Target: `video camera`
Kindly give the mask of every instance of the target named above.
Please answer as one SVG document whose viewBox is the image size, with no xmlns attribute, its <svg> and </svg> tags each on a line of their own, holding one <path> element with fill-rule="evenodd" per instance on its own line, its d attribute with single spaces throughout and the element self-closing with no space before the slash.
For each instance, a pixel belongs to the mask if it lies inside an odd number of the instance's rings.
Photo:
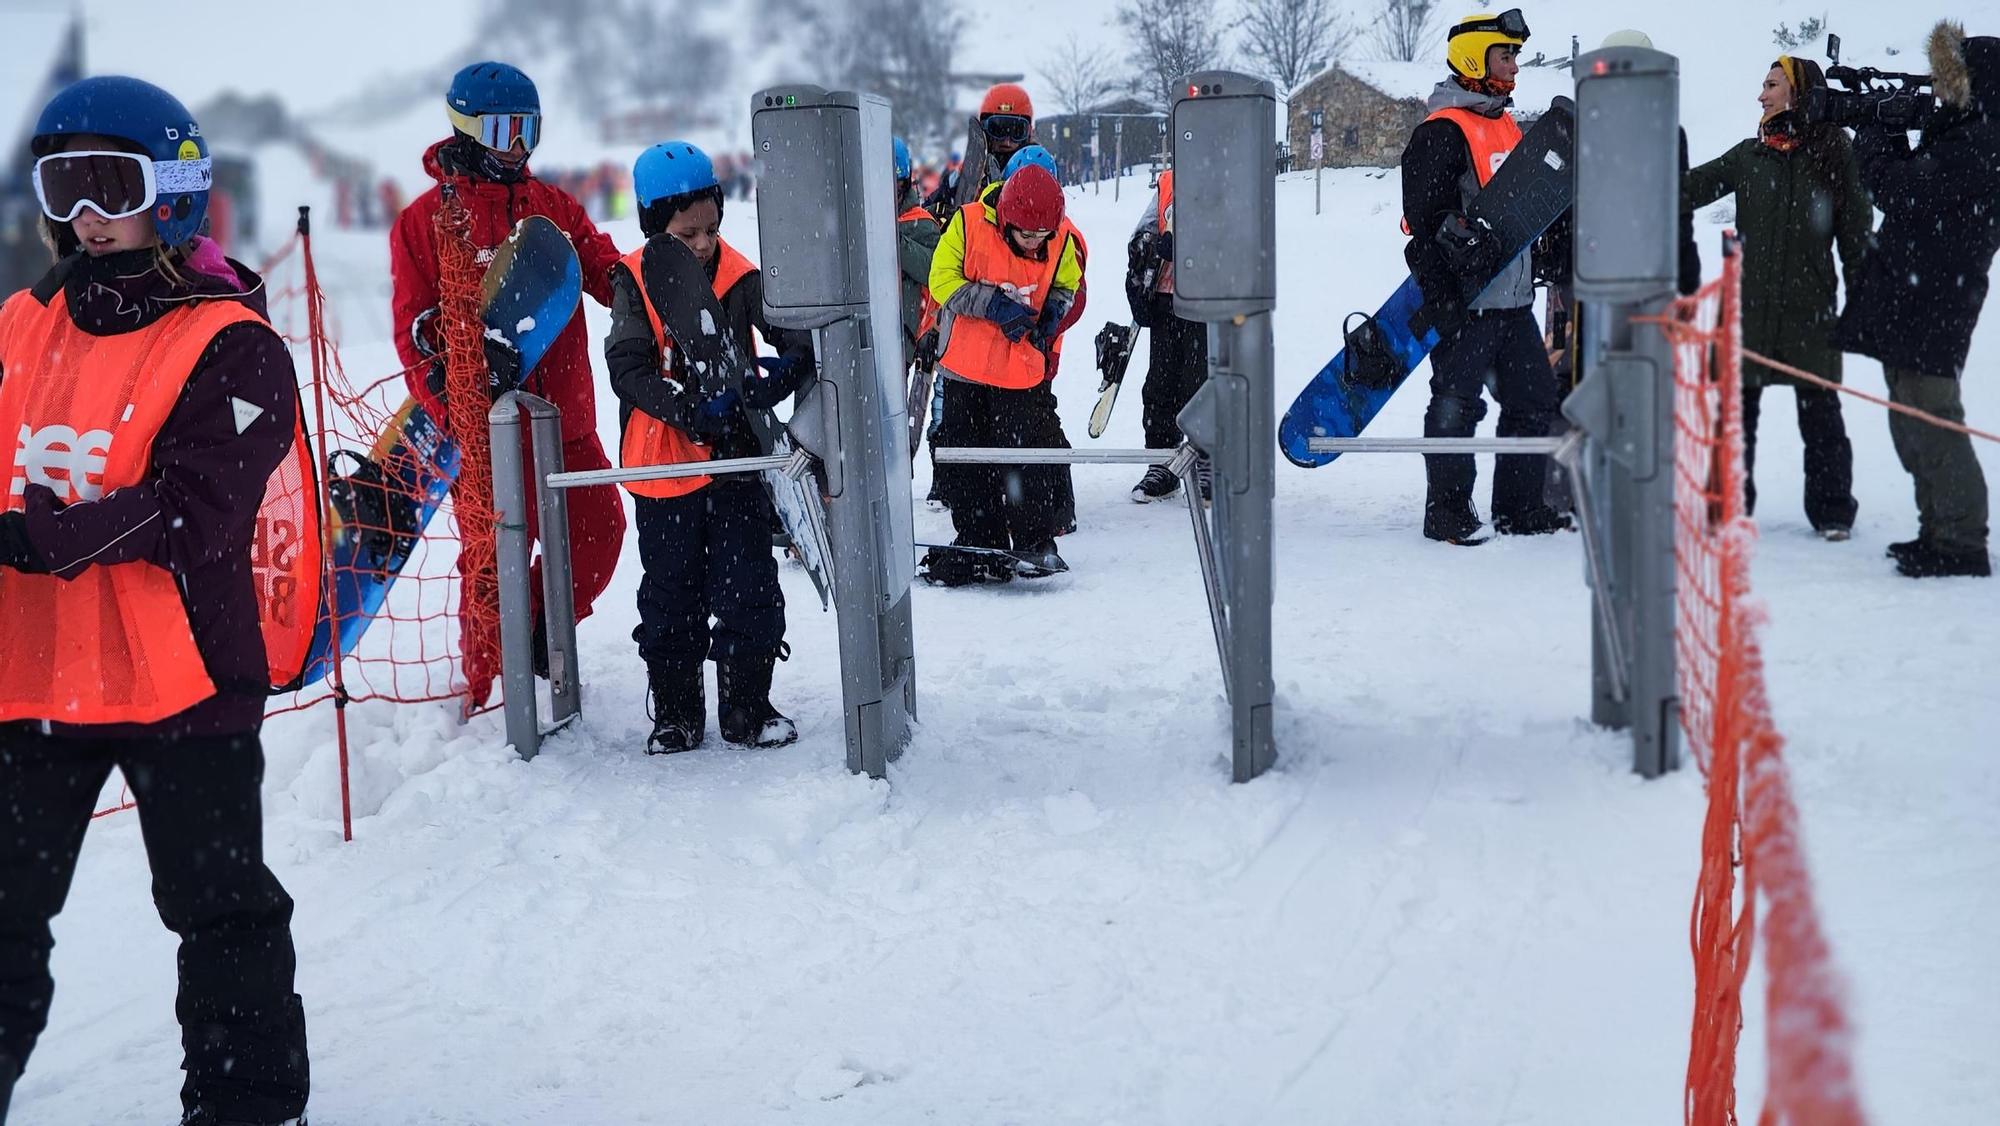
<svg viewBox="0 0 2000 1126">
<path fill-rule="evenodd" d="M 1872 67 L 1855 68 L 1839 65 L 1839 36 L 1829 36 L 1828 53 L 1833 64 L 1825 72 L 1827 80 L 1845 85 L 1847 90 L 1836 90 L 1829 86 L 1806 91 L 1803 114 L 1808 122 L 1850 127 L 1876 126 L 1904 131 L 1925 129 L 1939 107 L 1931 88 L 1932 76 L 1882 71 Z"/>
</svg>

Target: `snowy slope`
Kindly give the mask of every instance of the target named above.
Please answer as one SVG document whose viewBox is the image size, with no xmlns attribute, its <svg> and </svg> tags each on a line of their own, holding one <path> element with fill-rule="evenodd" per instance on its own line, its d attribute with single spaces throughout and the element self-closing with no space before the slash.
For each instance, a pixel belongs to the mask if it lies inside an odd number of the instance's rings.
<svg viewBox="0 0 2000 1126">
<path fill-rule="evenodd" d="M 1644 785 L 1629 774 L 1624 741 L 1587 727 L 1587 609 L 1573 537 L 1446 551 L 1417 536 L 1422 469 L 1406 459 L 1347 459 L 1325 471 L 1280 470 L 1277 773 L 1246 787 L 1227 783 L 1227 728 L 1183 510 L 1128 504 L 1129 469 L 1078 469 L 1082 530 L 1063 544 L 1072 575 L 998 590 L 916 592 L 922 732 L 886 784 L 844 773 L 833 630 L 798 570 L 785 571 L 796 657 L 780 671 L 778 701 L 801 720 L 802 743 L 775 753 L 643 758 L 642 672 L 630 649 L 635 556 L 583 632 L 587 722 L 526 765 L 504 750 L 496 716 L 459 729 L 442 708 L 355 707 L 357 842 L 339 844 L 329 713 L 283 718 L 268 728 L 270 855 L 295 897 L 322 1124 L 627 1122 L 1662 1123 L 1677 1121 L 1690 985 L 1685 934 L 1702 795 L 1692 772 Z M 1852 411 L 1862 514 L 1854 543 L 1820 544 L 1794 509 L 1799 451 L 1781 398 L 1768 409 L 1760 589 L 1771 605 L 1772 693 L 1791 748 L 1833 943 L 1853 979 L 1864 1088 L 1880 1122 L 1978 1122 L 2000 1104 L 2000 1082 L 1986 1065 L 2000 1027 L 1978 984 L 1995 980 L 1992 732 L 1999 723 L 2000 603 L 1987 583 L 1912 584 L 1889 576 L 1880 545 L 1908 532 L 1910 503 L 1877 414 Z M 137 824 L 127 815 L 96 827 L 59 937 L 55 1020 L 18 1097 L 22 1122 L 158 1121 L 176 1085 L 171 940 L 149 917 Z M 1280 384 L 1287 395 L 1325 356 L 1333 313 L 1375 301 L 1395 260 L 1394 178 L 1330 173 L 1328 214 L 1314 220 L 1307 177 L 1281 182 Z M 1122 197 L 1072 192 L 1073 211 L 1101 247 L 1116 247 L 1143 202 L 1138 181 Z M 1119 309 L 1119 255 L 1099 250 L 1081 340 Z M 329 278 L 363 278 L 380 245 L 360 237 L 328 240 Z M 1063 412 L 1080 442 L 1092 380 L 1070 371 Z M 1382 433 L 1416 433 L 1423 399 L 1407 393 L 1390 406 Z M 380 287 L 349 283 L 338 311 L 361 324 Z M 1104 443 L 1137 444 L 1139 403 L 1129 396 Z M 1972 415 L 2000 417 L 2000 390 L 1971 382 Z M 1744 1102 L 1754 1101 L 1758 1051 L 1753 997 Z M 388 364 L 386 344 L 349 350 L 354 371 Z M 754 245 L 754 215 L 732 208 L 726 233 Z M 1873 365 L 1853 363 L 1851 381 L 1880 387 Z M 2000 354 L 1990 325 L 1975 354 Z M 1370 267 L 1324 275 L 1333 259 Z"/>
<path fill-rule="evenodd" d="M 321 1126 L 552 1123 L 1677 1123 L 1692 985 L 1686 936 L 1703 796 L 1695 773 L 1639 783 L 1623 739 L 1588 727 L 1588 609 L 1574 536 L 1449 551 L 1418 536 L 1423 470 L 1410 458 L 1352 458 L 1320 471 L 1278 470 L 1277 772 L 1245 787 L 1227 783 L 1228 725 L 1183 508 L 1129 504 L 1132 469 L 1078 468 L 1081 531 L 1062 543 L 1072 574 L 996 590 L 916 590 L 921 732 L 886 784 L 845 774 L 833 625 L 797 569 L 784 570 L 795 658 L 779 669 L 776 702 L 801 721 L 801 743 L 775 752 L 641 756 L 643 674 L 631 648 L 636 551 L 583 631 L 586 721 L 526 765 L 505 750 L 497 715 L 460 727 L 444 707 L 353 707 L 356 842 L 340 844 L 331 712 L 282 717 L 266 729 L 269 857 L 294 897 Z M 1849 407 L 1861 514 L 1852 543 L 1820 543 L 1799 512 L 1800 450 L 1787 397 L 1770 395 L 1763 420 L 1758 591 L 1772 611 L 1765 646 L 1830 939 L 1850 980 L 1862 1088 L 1876 1123 L 1987 1123 L 2000 1114 L 1996 1011 L 2000 774 L 2000 587 L 1895 579 L 1880 549 L 1914 528 L 1909 488 L 1875 408 Z M 18 1093 L 12 1122 L 122 1126 L 170 1120 L 178 1086 L 172 939 L 153 918 L 137 821 L 127 813 L 94 826 L 58 938 L 53 1022 Z M 1329 171 L 1320 216 L 1309 175 L 1280 181 L 1279 407 L 1330 354 L 1339 314 L 1377 304 L 1400 269 L 1395 174 Z M 1651 29 L 1667 49 L 1695 50 L 1683 103 L 1697 160 L 1749 131 L 1771 24 L 1814 12 L 1746 0 L 1682 5 Z M 391 370 L 382 236 L 324 233 L 319 242 L 351 373 Z M 1079 343 L 1123 311 L 1120 246 L 1143 204 L 1143 179 L 1069 197 L 1097 251 Z M 977 11 L 969 56 L 1031 49 L 994 30 L 1010 12 L 1053 43 L 1068 26 L 1099 36 L 1109 5 L 1020 1 Z M 432 8 L 355 0 L 324 19 L 327 48 L 372 37 L 388 71 L 415 49 L 382 29 L 441 19 Z M 1528 12 L 1550 41 L 1659 17 L 1658 8 L 1553 0 Z M 1848 4 L 1833 13 L 1851 48 L 1918 40 L 1927 16 Z M 1965 384 L 1970 417 L 2000 426 L 2000 329 L 1989 313 Z M 1059 385 L 1069 434 L 1080 446 L 1096 382 L 1077 347 Z M 1757 1105 L 1762 1017 L 1752 982 L 1741 1105 Z M 234 2 L 222 36 L 269 36 L 292 25 Z M 1376 426 L 1385 435 L 1420 431 L 1422 392 L 1405 391 Z M 1103 445 L 1140 444 L 1137 372 Z M 265 165 L 267 195 L 311 192 L 302 165 Z M 116 69 L 108 7 L 93 2 L 94 66 Z M 732 202 L 724 234 L 754 249 L 755 210 Z M 1880 368 L 1853 357 L 1848 382 L 1880 393 Z M 315 57 L 272 85 L 331 82 Z M 946 535 L 945 519 L 920 512 L 919 535 Z"/>
</svg>

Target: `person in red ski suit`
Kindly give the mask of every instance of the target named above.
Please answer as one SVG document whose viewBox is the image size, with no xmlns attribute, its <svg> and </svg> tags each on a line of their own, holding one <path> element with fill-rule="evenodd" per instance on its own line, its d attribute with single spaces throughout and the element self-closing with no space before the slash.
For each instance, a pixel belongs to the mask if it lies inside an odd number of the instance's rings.
<svg viewBox="0 0 2000 1126">
<path fill-rule="evenodd" d="M 455 77 L 446 103 L 455 134 L 426 151 L 423 168 L 438 183 L 413 201 L 400 215 L 390 233 L 393 329 L 411 392 L 434 419 L 446 419 L 441 376 L 442 344 L 430 314 L 439 304 L 439 263 L 434 225 L 446 183 L 470 214 L 475 261 L 483 268 L 520 220 L 533 215 L 546 216 L 570 237 L 580 261 L 585 292 L 607 307 L 611 301 L 610 271 L 622 255 L 572 196 L 535 178 L 526 165 L 539 131 L 539 100 L 531 80 L 510 65 L 489 62 L 470 65 Z M 597 432 L 596 402 L 583 316 L 578 312 L 521 386 L 552 403 L 562 412 L 563 468 L 574 471 L 611 468 Z M 624 541 L 626 522 L 618 487 L 610 485 L 569 490 L 567 494 L 574 598 L 578 621 L 589 616 L 595 600 L 608 587 Z M 498 653 L 462 626 L 461 649 L 471 699 L 483 704 L 499 666 Z M 546 638 L 538 609 L 535 654 L 537 675 L 547 676 Z M 418 345 L 414 324 L 440 359 L 435 364 Z M 530 585 L 539 608 L 541 586 L 539 558 Z M 534 490 L 529 489 L 531 535 L 535 533 Z M 484 140 L 509 140 L 505 149 L 489 147 Z M 474 578 L 474 583 L 492 583 L 491 575 Z"/>
</svg>

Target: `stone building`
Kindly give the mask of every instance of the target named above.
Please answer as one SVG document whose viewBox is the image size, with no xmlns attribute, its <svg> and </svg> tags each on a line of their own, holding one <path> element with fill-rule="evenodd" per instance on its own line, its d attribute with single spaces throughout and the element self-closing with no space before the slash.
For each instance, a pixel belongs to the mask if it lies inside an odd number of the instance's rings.
<svg viewBox="0 0 2000 1126">
<path fill-rule="evenodd" d="M 1418 64 L 1366 63 L 1338 65 L 1309 80 L 1290 95 L 1287 134 L 1294 170 L 1310 168 L 1311 115 L 1316 109 L 1323 113 L 1324 167 L 1396 167 L 1413 128 L 1426 117 L 1424 96 L 1437 79 L 1436 67 Z"/>
</svg>

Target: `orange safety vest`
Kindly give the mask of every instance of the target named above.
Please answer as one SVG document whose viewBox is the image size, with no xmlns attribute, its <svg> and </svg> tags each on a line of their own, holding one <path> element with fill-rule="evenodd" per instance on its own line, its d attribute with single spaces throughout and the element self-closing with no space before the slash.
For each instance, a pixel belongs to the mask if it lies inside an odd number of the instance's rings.
<svg viewBox="0 0 2000 1126">
<path fill-rule="evenodd" d="M 968 282 L 1015 287 L 1018 300 L 1040 314 L 1061 261 L 1065 237 L 1074 233 L 1068 223 L 1047 242 L 1045 259 L 1040 261 L 1015 254 L 997 224 L 987 221 L 985 205 L 974 202 L 961 209 L 965 238 L 962 271 Z M 1025 338 L 1010 342 L 995 324 L 978 316 L 960 315 L 953 318 L 948 343 L 939 364 L 951 373 L 966 380 L 1010 390 L 1035 388 L 1047 379 L 1048 357 Z"/>
<path fill-rule="evenodd" d="M 66 502 L 87 502 L 148 479 L 152 447 L 205 350 L 221 331 L 240 322 L 266 323 L 257 314 L 234 301 L 203 301 L 182 306 L 141 330 L 98 338 L 75 327 L 60 291 L 46 306 L 24 291 L 0 309 L 0 436 L 9 488 L 5 509 L 22 510 L 28 483 L 46 485 Z M 88 567 L 73 579 L 0 570 L 0 720 L 46 720 L 70 724 L 153 723 L 176 715 L 217 693 L 193 637 L 176 575 L 149 561 Z M 295 681 L 313 635 L 321 600 L 317 483 L 300 421 L 291 453 L 267 483 L 252 554 L 272 685 Z"/>
<path fill-rule="evenodd" d="M 1156 218 L 1156 227 L 1161 234 L 1172 230 L 1172 211 L 1174 190 L 1172 168 L 1161 172 L 1157 182 L 1158 200 L 1158 212 Z"/>
<path fill-rule="evenodd" d="M 1458 125 L 1468 144 L 1471 164 L 1479 186 L 1484 188 L 1522 138 L 1522 131 L 1510 113 L 1503 112 L 1497 117 L 1489 117 L 1461 107 L 1447 107 L 1435 111 L 1425 118 L 1426 122 L 1441 119 L 1451 120 Z M 1401 226 L 1405 234 L 1412 233 L 1406 216 Z"/>
<path fill-rule="evenodd" d="M 921 337 L 935 325 L 937 306 L 932 297 L 926 280 L 922 288 L 917 336 Z M 914 205 L 897 217 L 897 224 L 918 220 L 925 220 L 934 224 L 938 221 L 927 209 L 920 205 Z"/>
<path fill-rule="evenodd" d="M 621 466 L 674 465 L 713 459 L 712 449 L 671 425 L 634 408 L 626 423 L 621 441 L 620 460 Z M 660 378 L 671 378 L 672 346 L 656 307 L 646 289 L 643 268 L 644 244 L 621 259 L 634 279 L 661 352 Z M 755 264 L 724 242 L 718 240 L 719 260 L 712 287 L 718 301 L 745 276 L 757 270 Z M 626 488 L 635 496 L 664 499 L 690 494 L 713 481 L 708 475 L 626 483 Z"/>
</svg>

